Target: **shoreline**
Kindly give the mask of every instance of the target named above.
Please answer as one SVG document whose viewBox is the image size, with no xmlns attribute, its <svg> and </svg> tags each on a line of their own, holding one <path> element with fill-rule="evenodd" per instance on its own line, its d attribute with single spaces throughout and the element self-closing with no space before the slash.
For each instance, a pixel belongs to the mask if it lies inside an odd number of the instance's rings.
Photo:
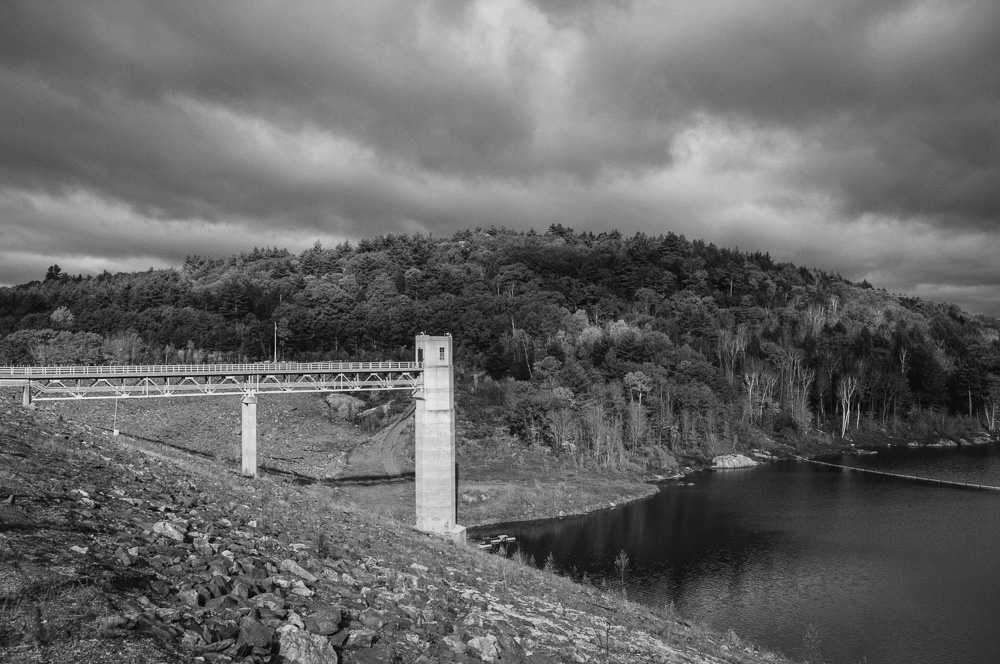
<svg viewBox="0 0 1000 664">
<path fill-rule="evenodd" d="M 513 524 L 529 524 L 580 517 L 611 510 L 652 497 L 660 491 L 659 485 L 672 480 L 665 479 L 648 481 L 648 491 L 623 493 L 618 501 L 607 504 L 595 504 L 591 506 L 584 505 L 576 507 L 573 511 L 559 510 L 559 514 L 545 514 L 528 518 L 518 518 L 503 520 L 480 522 L 471 522 L 463 524 L 471 531 L 476 531 Z M 474 538 L 470 534 L 470 540 Z"/>
<path fill-rule="evenodd" d="M 784 461 L 816 461 L 835 456 L 864 456 L 890 449 L 955 449 L 969 447 L 982 447 L 1000 441 L 997 436 L 981 430 L 975 436 L 961 437 L 956 441 L 939 435 L 924 436 L 921 442 L 910 437 L 887 434 L 878 435 L 882 442 L 855 442 L 851 439 L 813 438 L 805 440 L 798 446 L 786 445 L 789 449 L 774 453 L 756 449 L 746 453 L 761 465 Z M 699 472 L 715 470 L 711 465 L 692 461 L 679 472 L 668 477 L 655 476 L 651 479 L 649 473 L 625 473 L 630 483 L 642 483 L 645 488 L 618 493 L 614 500 L 594 499 L 588 503 L 572 505 L 556 504 L 545 510 L 524 513 L 512 508 L 500 509 L 507 516 L 486 520 L 472 519 L 462 523 L 471 531 L 470 542 L 477 536 L 483 536 L 488 529 L 521 524 L 534 524 L 588 515 L 613 509 L 651 497 L 660 491 L 661 485 L 684 480 Z M 622 479 L 609 477 L 602 482 L 609 487 L 616 487 Z M 870 438 L 878 434 L 864 432 L 863 438 Z M 800 447 L 812 448 L 801 452 Z"/>
</svg>

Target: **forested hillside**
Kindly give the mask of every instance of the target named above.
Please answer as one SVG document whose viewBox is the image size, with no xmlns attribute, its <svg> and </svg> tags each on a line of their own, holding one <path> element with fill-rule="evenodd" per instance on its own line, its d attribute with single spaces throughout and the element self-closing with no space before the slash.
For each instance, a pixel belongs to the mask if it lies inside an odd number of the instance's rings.
<svg viewBox="0 0 1000 664">
<path fill-rule="evenodd" d="M 965 313 L 957 307 L 900 296 L 816 270 L 773 262 L 767 254 L 739 252 L 671 234 L 660 236 L 578 233 L 556 225 L 543 235 L 499 229 L 461 231 L 450 239 L 392 234 L 326 249 L 318 244 L 296 256 L 282 249 L 262 249 L 226 258 L 192 256 L 178 269 L 72 278 L 51 265 L 42 281 L 0 290 L 0 364 L 187 363 L 273 359 L 275 337 L 280 359 L 410 358 L 415 333 L 454 335 L 459 377 L 471 408 L 496 405 L 511 433 L 595 464 L 617 466 L 640 462 L 669 467 L 678 455 L 703 456 L 729 451 L 770 437 L 802 435 L 821 430 L 839 437 L 858 429 L 945 428 L 957 422 L 993 430 L 1000 396 L 1000 321 Z"/>
</svg>

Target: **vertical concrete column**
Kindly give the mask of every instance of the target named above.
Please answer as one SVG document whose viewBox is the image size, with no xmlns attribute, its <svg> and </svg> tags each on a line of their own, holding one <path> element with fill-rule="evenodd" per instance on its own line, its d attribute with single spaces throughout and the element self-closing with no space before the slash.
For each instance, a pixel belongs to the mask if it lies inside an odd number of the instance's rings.
<svg viewBox="0 0 1000 664">
<path fill-rule="evenodd" d="M 251 393 L 245 395 L 242 401 L 242 472 L 244 476 L 257 477 L 257 456 L 256 452 L 257 424 L 256 412 L 257 408 L 257 398 L 255 394 Z"/>
<path fill-rule="evenodd" d="M 25 382 L 23 389 L 22 396 L 22 406 L 26 408 L 30 407 L 32 402 L 31 395 L 31 389 L 30 382 Z"/>
<path fill-rule="evenodd" d="M 465 528 L 457 524 L 454 383 L 451 336 L 418 335 L 416 339 L 417 360 L 423 364 L 423 386 L 416 396 L 415 421 L 415 453 L 416 529 L 465 543 Z"/>
</svg>

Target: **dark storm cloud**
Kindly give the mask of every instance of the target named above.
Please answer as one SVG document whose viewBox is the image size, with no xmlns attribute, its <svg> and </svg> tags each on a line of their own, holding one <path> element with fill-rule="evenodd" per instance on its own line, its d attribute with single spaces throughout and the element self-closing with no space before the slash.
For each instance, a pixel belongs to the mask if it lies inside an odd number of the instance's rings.
<svg viewBox="0 0 1000 664">
<path fill-rule="evenodd" d="M 266 244 L 303 248 L 317 238 L 330 241 L 388 232 L 450 232 L 468 226 L 495 224 L 679 232 L 845 273 L 850 278 L 877 277 L 921 293 L 940 293 L 1000 313 L 982 294 L 1000 280 L 991 248 L 997 246 L 1000 172 L 1000 5 L 992 1 L 780 0 L 677 2 L 300 2 L 24 2 L 0 4 L 0 282 L 15 283 L 34 260 L 82 271 L 137 264 L 170 265 L 189 253 L 228 252 Z"/>
<path fill-rule="evenodd" d="M 589 86 L 606 104 L 618 104 L 623 114 L 637 118 L 659 117 L 664 122 L 695 110 L 736 117 L 762 126 L 793 128 L 822 151 L 816 163 L 796 165 L 805 184 L 842 192 L 847 213 L 881 212 L 897 215 L 937 215 L 943 222 L 995 226 L 1000 203 L 998 188 L 1000 137 L 1000 5 L 994 2 L 712 2 L 658 3 L 648 7 L 657 20 L 636 21 L 636 14 L 615 12 L 597 28 L 587 59 Z"/>
</svg>

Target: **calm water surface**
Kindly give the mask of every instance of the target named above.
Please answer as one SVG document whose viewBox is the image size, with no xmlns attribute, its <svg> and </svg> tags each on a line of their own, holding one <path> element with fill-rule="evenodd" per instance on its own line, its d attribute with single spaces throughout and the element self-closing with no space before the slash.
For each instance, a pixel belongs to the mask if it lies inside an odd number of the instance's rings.
<svg viewBox="0 0 1000 664">
<path fill-rule="evenodd" d="M 630 559 L 626 588 L 630 598 L 655 606 L 673 602 L 679 613 L 723 630 L 731 629 L 764 647 L 799 658 L 807 629 L 817 636 L 826 662 L 911 663 L 1000 663 L 1000 493 L 964 490 L 833 469 L 796 462 L 783 462 L 747 470 L 700 473 L 687 485 L 670 484 L 649 500 L 587 517 L 504 527 L 539 564 L 551 553 L 558 567 L 575 575 L 620 584 L 613 561 L 624 550 Z M 875 456 L 841 458 L 835 462 L 959 481 L 1000 486 L 1000 448 L 993 446 L 952 450 L 895 450 Z"/>
</svg>

